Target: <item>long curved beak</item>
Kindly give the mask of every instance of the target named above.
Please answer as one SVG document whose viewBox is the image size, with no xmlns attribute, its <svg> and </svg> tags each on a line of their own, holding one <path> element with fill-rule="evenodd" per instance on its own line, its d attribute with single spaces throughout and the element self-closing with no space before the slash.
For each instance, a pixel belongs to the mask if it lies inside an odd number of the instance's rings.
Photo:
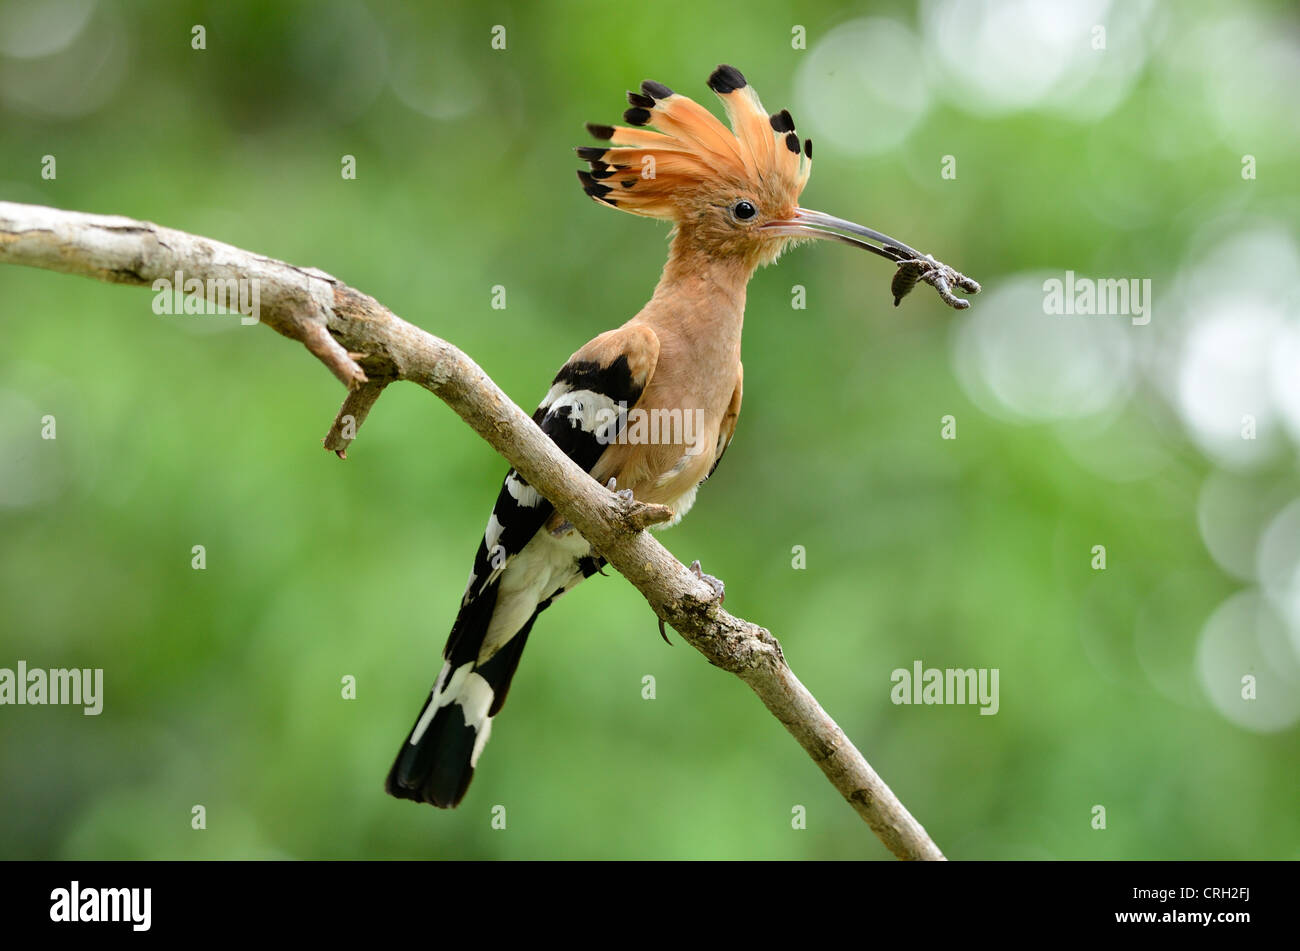
<svg viewBox="0 0 1300 951">
<path fill-rule="evenodd" d="M 770 222 L 762 226 L 763 230 L 790 237 L 811 238 L 836 241 L 871 252 L 895 262 L 912 259 L 923 259 L 924 255 L 904 243 L 873 229 L 820 212 L 798 207 L 790 219 Z"/>
<path fill-rule="evenodd" d="M 892 262 L 898 267 L 891 285 L 896 307 L 919 281 L 933 286 L 942 300 L 953 308 L 964 309 L 970 306 L 968 301 L 956 297 L 951 290 L 955 287 L 973 294 L 980 291 L 979 283 L 932 257 L 919 251 L 896 239 L 870 228 L 809 209 L 797 208 L 789 219 L 769 222 L 762 226 L 762 230 L 781 236 L 832 240 L 871 252 Z"/>
</svg>

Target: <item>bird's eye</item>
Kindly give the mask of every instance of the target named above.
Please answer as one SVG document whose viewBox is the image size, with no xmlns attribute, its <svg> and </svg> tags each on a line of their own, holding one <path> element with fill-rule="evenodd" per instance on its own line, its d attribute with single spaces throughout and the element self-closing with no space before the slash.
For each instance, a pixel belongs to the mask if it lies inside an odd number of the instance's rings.
<svg viewBox="0 0 1300 951">
<path fill-rule="evenodd" d="M 744 220 L 748 220 L 756 215 L 757 211 L 753 204 L 747 201 L 743 200 L 736 203 L 733 207 L 732 212 L 737 219 Z"/>
</svg>

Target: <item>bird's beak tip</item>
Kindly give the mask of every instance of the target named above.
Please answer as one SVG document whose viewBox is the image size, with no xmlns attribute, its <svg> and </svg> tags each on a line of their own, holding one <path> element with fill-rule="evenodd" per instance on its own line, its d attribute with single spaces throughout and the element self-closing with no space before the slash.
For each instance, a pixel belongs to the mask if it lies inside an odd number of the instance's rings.
<svg viewBox="0 0 1300 951">
<path fill-rule="evenodd" d="M 872 253 L 891 261 L 898 268 L 892 284 L 895 308 L 900 305 L 902 298 L 921 280 L 934 287 L 944 302 L 955 309 L 964 310 L 970 306 L 969 302 L 956 297 L 951 291 L 954 287 L 972 294 L 978 293 L 980 285 L 944 263 L 878 231 L 840 218 L 800 207 L 787 219 L 766 224 L 775 234 L 791 238 L 814 238 L 837 241 Z"/>
</svg>

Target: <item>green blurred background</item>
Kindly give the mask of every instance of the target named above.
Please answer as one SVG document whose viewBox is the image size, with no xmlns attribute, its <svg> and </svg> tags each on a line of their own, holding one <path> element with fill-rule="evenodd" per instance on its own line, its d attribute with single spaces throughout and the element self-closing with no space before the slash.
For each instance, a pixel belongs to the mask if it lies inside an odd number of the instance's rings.
<svg viewBox="0 0 1300 951">
<path fill-rule="evenodd" d="M 774 631 L 793 667 L 951 858 L 1295 858 L 1300 855 L 1300 477 L 1300 309 L 1297 305 L 1298 20 L 1289 4 L 1017 3 L 662 2 L 644 10 L 583 3 L 160 3 L 0 0 L 0 199 L 144 218 L 332 273 L 466 351 L 529 411 L 573 349 L 633 315 L 650 295 L 666 250 L 666 226 L 595 206 L 573 179 L 585 121 L 616 121 L 625 89 L 651 77 L 718 109 L 703 81 L 720 61 L 738 65 L 774 110 L 788 105 L 818 155 L 803 204 L 888 231 L 981 279 L 986 291 L 959 315 L 923 288 L 894 310 L 884 262 L 831 245 L 802 248 L 756 276 L 748 294 L 745 411 L 726 461 L 665 545 L 727 580 L 727 608 Z M 594 579 L 543 615 L 465 805 L 448 813 L 387 798 L 382 779 L 428 688 L 505 463 L 443 405 L 412 385 L 389 389 L 344 464 L 319 447 L 343 393 L 321 366 L 281 337 L 228 317 L 156 317 L 151 292 L 4 266 L 0 280 L 0 666 L 103 667 L 103 715 L 66 707 L 0 707 L 0 858 L 885 858 L 888 854 L 750 691 L 684 646 L 665 648 L 643 599 L 618 576 Z M 1043 314 L 1042 280 L 1067 272 L 1153 281 L 1152 321 Z M 890 703 L 890 672 L 913 664 L 1000 670 L 1000 711 Z M 57 440 L 39 438 L 43 415 L 57 417 Z M 191 569 L 193 545 L 206 545 L 207 570 Z M 356 156 L 357 179 L 341 178 L 342 155 Z M 56 156 L 57 179 L 41 179 L 42 156 Z M 205 25 L 206 50 L 191 48 L 192 25 Z M 1257 699 L 1240 698 L 1244 675 L 1257 678 Z M 191 829 L 193 805 L 206 807 L 207 829 Z M 950 413 L 959 438 L 939 438 Z"/>
</svg>

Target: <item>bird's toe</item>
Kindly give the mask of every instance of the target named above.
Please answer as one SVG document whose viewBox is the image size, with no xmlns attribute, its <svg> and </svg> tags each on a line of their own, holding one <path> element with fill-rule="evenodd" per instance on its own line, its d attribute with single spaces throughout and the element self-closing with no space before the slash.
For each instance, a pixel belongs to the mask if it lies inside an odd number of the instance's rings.
<svg viewBox="0 0 1300 951">
<path fill-rule="evenodd" d="M 699 579 L 708 585 L 713 591 L 715 600 L 720 604 L 725 601 L 725 584 L 722 580 L 718 578 L 703 572 L 699 560 L 695 560 L 690 567 L 690 571 Z"/>
</svg>

